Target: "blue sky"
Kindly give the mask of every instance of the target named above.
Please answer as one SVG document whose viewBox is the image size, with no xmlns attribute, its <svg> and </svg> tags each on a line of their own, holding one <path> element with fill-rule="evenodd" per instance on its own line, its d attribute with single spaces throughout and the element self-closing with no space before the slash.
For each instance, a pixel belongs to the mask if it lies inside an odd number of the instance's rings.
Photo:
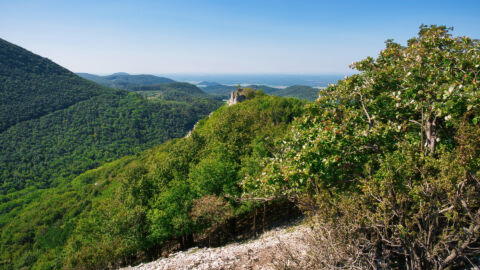
<svg viewBox="0 0 480 270">
<path fill-rule="evenodd" d="M 455 27 L 454 34 L 480 38 L 480 1 L 448 1 L 444 0 L 428 1 L 353 1 L 253 0 L 219 1 L 215 0 L 125 1 L 94 1 L 0 0 L 0 37 L 50 59 L 75 72 L 86 72 L 104 74 L 120 71 L 135 73 L 168 74 L 173 73 L 283 73 L 293 74 L 350 73 L 348 66 L 351 62 L 370 56 L 376 56 L 383 47 L 386 39 L 392 38 L 401 43 L 416 35 L 420 24 L 440 24 Z"/>
</svg>

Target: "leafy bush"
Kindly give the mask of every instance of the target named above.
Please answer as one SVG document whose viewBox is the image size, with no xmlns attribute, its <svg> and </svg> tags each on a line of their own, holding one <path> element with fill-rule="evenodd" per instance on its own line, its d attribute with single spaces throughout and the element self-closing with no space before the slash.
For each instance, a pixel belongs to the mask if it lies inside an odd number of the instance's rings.
<svg viewBox="0 0 480 270">
<path fill-rule="evenodd" d="M 276 157 L 265 160 L 266 166 L 260 178 L 247 177 L 244 184 L 246 188 L 264 196 L 285 195 L 295 199 L 305 210 L 318 218 L 321 226 L 332 223 L 332 230 L 346 233 L 336 239 L 349 247 L 355 242 L 356 249 L 350 256 L 364 257 L 364 268 L 386 267 L 414 269 L 443 269 L 448 266 L 461 267 L 478 263 L 480 227 L 479 193 L 480 183 L 480 136 L 480 95 L 477 78 L 480 62 L 480 42 L 467 37 L 451 37 L 448 28 L 441 26 L 421 26 L 419 36 L 408 41 L 408 45 L 404 47 L 389 40 L 377 59 L 369 58 L 353 64 L 361 73 L 342 80 L 321 92 L 316 102 L 308 107 L 305 115 L 296 121 L 288 139 L 282 144 L 283 150 Z"/>
<path fill-rule="evenodd" d="M 191 212 L 189 214 L 194 222 L 204 228 L 215 228 L 224 223 L 233 216 L 233 211 L 232 207 L 225 199 L 214 194 L 210 194 L 194 200 Z"/>
</svg>

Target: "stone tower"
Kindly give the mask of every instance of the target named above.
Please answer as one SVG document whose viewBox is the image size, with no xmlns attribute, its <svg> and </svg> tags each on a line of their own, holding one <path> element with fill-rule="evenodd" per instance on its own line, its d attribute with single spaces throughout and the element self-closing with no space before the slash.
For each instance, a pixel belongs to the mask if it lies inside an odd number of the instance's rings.
<svg viewBox="0 0 480 270">
<path fill-rule="evenodd" d="M 236 104 L 245 100 L 246 98 L 246 97 L 243 93 L 243 89 L 240 88 L 236 90 L 238 91 L 231 91 L 230 98 L 227 102 L 228 105 L 230 106 Z"/>
</svg>

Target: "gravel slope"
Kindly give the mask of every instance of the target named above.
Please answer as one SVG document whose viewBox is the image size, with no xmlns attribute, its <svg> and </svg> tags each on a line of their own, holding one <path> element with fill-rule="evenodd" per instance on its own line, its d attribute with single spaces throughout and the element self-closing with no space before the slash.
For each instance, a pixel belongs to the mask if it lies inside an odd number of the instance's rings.
<svg viewBox="0 0 480 270">
<path fill-rule="evenodd" d="M 124 270 L 147 270 L 160 269 L 164 270 L 189 269 L 209 270 L 224 269 L 275 269 L 274 264 L 276 257 L 275 255 L 286 248 L 290 249 L 301 256 L 307 248 L 302 240 L 309 233 L 309 229 L 304 225 L 295 225 L 293 226 L 275 228 L 263 234 L 256 239 L 241 243 L 234 243 L 224 246 L 216 248 L 195 248 L 171 254 L 168 258 L 162 258 L 156 261 L 151 262 L 132 267 L 121 268 Z"/>
</svg>

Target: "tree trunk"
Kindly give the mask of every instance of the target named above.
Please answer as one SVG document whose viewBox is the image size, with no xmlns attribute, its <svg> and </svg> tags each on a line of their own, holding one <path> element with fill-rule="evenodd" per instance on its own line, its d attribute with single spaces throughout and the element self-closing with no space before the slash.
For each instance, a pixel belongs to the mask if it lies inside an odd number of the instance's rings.
<svg viewBox="0 0 480 270">
<path fill-rule="evenodd" d="M 193 234 L 189 234 L 183 237 L 184 246 L 184 250 L 185 249 L 191 248 L 194 244 L 194 241 Z"/>
<path fill-rule="evenodd" d="M 237 239 L 236 234 L 236 226 L 237 220 L 236 222 L 236 217 L 234 217 L 229 220 L 229 225 L 230 233 L 234 240 L 236 240 Z"/>
<path fill-rule="evenodd" d="M 265 229 L 265 223 L 266 207 L 266 203 L 264 203 L 263 206 L 263 211 L 262 226 L 262 233 L 266 232 L 264 231 Z"/>
<path fill-rule="evenodd" d="M 253 230 L 255 238 L 257 236 L 256 225 L 256 221 L 257 209 L 255 208 L 253 219 Z"/>
<path fill-rule="evenodd" d="M 180 246 L 180 250 L 184 250 L 185 248 L 184 238 L 185 237 L 181 236 L 177 238 L 178 243 L 179 241 Z"/>
<path fill-rule="evenodd" d="M 435 146 L 437 137 L 436 130 L 436 118 L 432 119 L 434 120 L 427 119 L 426 124 L 426 128 L 425 132 L 427 139 L 427 146 L 431 154 L 433 154 L 435 150 Z"/>
</svg>

